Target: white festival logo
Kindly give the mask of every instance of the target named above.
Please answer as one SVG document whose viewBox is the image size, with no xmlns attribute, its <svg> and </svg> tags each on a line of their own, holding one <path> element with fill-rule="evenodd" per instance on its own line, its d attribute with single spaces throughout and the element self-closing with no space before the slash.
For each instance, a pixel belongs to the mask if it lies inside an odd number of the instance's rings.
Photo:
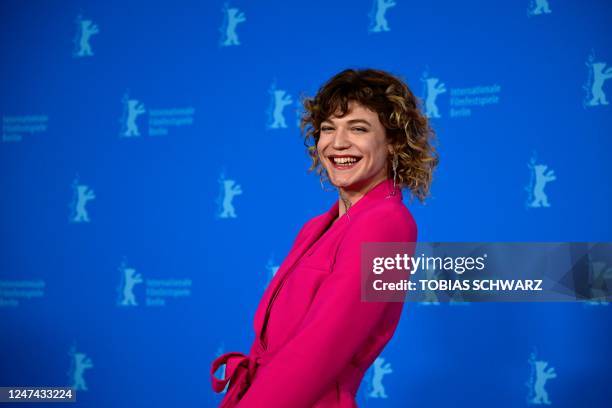
<svg viewBox="0 0 612 408">
<path fill-rule="evenodd" d="M 528 16 L 536 15 L 549 14 L 551 13 L 550 7 L 548 1 L 549 0 L 531 0 L 529 5 L 528 12 Z"/>
<path fill-rule="evenodd" d="M 557 377 L 554 367 L 548 367 L 548 362 L 535 359 L 537 358 L 535 352 L 530 355 L 529 362 L 531 370 L 530 380 L 527 384 L 529 388 L 528 404 L 532 404 L 539 405 L 543 404 L 550 405 L 551 403 L 549 396 L 545 388 L 546 384 L 549 380 Z"/>
<path fill-rule="evenodd" d="M 240 185 L 235 182 L 237 181 L 230 179 L 226 179 L 223 172 L 218 180 L 220 187 L 220 198 L 217 202 L 219 206 L 218 213 L 218 218 L 237 218 L 233 201 L 234 197 L 243 193 Z"/>
<path fill-rule="evenodd" d="M 396 5 L 396 3 L 392 0 L 374 0 L 373 6 L 372 10 L 369 15 L 370 19 L 370 25 L 369 32 L 377 32 L 390 31 L 385 15 L 388 9 Z"/>
<path fill-rule="evenodd" d="M 293 103 L 293 99 L 285 90 L 277 89 L 274 83 L 267 92 L 271 95 L 271 101 L 267 112 L 268 114 L 268 119 L 269 123 L 268 128 L 274 129 L 283 128 L 287 128 L 287 126 L 283 112 L 285 107 Z"/>
<path fill-rule="evenodd" d="M 556 176 L 554 170 L 548 169 L 548 166 L 544 164 L 537 164 L 535 154 L 533 155 L 527 167 L 531 170 L 531 176 L 529 184 L 526 188 L 528 195 L 527 207 L 531 208 L 550 207 L 547 194 L 545 192 L 546 185 L 550 182 L 556 180 Z"/>
<path fill-rule="evenodd" d="M 385 363 L 385 359 L 381 357 L 377 357 L 373 365 L 373 373 L 371 386 L 372 388 L 371 392 L 368 395 L 368 397 L 373 398 L 388 398 L 384 386 L 382 382 L 384 376 L 393 372 L 390 363 Z"/>
<path fill-rule="evenodd" d="M 89 186 L 79 183 L 78 176 L 73 182 L 72 186 L 73 192 L 73 198 L 71 204 L 71 208 L 70 221 L 75 223 L 90 222 L 90 219 L 86 209 L 86 206 L 89 201 L 95 199 L 95 195 L 93 190 Z"/>
<path fill-rule="evenodd" d="M 122 137 L 138 137 L 140 134 L 137 124 L 137 118 L 146 112 L 145 108 L 143 103 L 136 99 L 130 99 L 130 98 L 127 92 L 122 99 L 123 108 L 122 127 L 120 135 Z"/>
<path fill-rule="evenodd" d="M 120 296 L 119 301 L 119 305 L 124 306 L 137 306 L 138 304 L 136 301 L 135 295 L 133 291 L 135 286 L 144 282 L 141 274 L 136 272 L 135 268 L 127 267 L 124 261 L 119 268 L 121 275 L 121 283 L 119 287 L 119 292 Z"/>
<path fill-rule="evenodd" d="M 72 347 L 69 353 L 71 357 L 71 365 L 69 373 L 68 371 L 70 386 L 76 390 L 88 390 L 86 383 L 83 376 L 85 370 L 90 369 L 94 366 L 90 358 L 84 353 L 76 351 L 75 347 Z"/>
<path fill-rule="evenodd" d="M 91 36 L 99 33 L 99 27 L 90 20 L 84 19 L 79 15 L 76 20 L 77 28 L 77 33 L 75 41 L 75 49 L 73 53 L 73 57 L 79 57 L 94 56 L 93 52 L 91 48 L 90 41 Z"/>
<path fill-rule="evenodd" d="M 224 14 L 224 20 L 220 30 L 222 34 L 222 37 L 220 45 L 225 46 L 240 45 L 237 33 L 236 32 L 236 28 L 238 24 L 246 21 L 246 18 L 244 12 L 241 12 L 238 8 L 234 8 L 228 7 L 227 2 L 222 10 Z"/>
<path fill-rule="evenodd" d="M 609 103 L 606 98 L 604 87 L 605 82 L 612 77 L 612 67 L 607 67 L 607 63 L 600 61 L 596 61 L 595 58 L 594 53 L 591 53 L 586 63 L 589 72 L 587 82 L 583 87 L 586 92 L 586 96 L 584 106 L 591 106 L 608 105 Z"/>
<path fill-rule="evenodd" d="M 424 84 L 425 88 L 425 115 L 429 118 L 441 118 L 436 102 L 437 97 L 441 94 L 447 91 L 444 83 L 440 82 L 439 78 L 430 77 L 426 71 L 421 78 L 421 80 Z"/>
</svg>

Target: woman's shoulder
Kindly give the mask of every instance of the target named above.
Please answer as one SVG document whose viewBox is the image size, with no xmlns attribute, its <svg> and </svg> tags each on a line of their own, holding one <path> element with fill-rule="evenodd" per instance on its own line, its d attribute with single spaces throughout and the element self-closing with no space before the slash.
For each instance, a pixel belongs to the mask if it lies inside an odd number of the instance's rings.
<svg viewBox="0 0 612 408">
<path fill-rule="evenodd" d="M 351 218 L 349 227 L 350 233 L 358 233 L 383 237 L 405 241 L 416 241 L 417 231 L 418 231 L 417 224 L 412 214 L 406 205 L 400 200 L 383 200 L 360 212 L 356 216 Z"/>
</svg>

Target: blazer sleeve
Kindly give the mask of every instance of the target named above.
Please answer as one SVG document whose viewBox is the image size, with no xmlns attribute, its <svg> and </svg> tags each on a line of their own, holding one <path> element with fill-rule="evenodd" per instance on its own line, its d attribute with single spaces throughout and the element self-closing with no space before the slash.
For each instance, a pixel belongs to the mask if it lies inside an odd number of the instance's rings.
<svg viewBox="0 0 612 408">
<path fill-rule="evenodd" d="M 416 224 L 407 222 L 402 213 L 396 212 L 390 214 L 372 214 L 366 219 L 357 219 L 353 221 L 338 249 L 333 270 L 320 286 L 307 313 L 296 335 L 283 346 L 266 365 L 260 367 L 252 384 L 238 404 L 237 408 L 287 408 L 311 408 L 333 384 L 379 325 L 391 302 L 361 302 L 360 256 L 362 242 L 399 242 L 416 241 Z"/>
</svg>

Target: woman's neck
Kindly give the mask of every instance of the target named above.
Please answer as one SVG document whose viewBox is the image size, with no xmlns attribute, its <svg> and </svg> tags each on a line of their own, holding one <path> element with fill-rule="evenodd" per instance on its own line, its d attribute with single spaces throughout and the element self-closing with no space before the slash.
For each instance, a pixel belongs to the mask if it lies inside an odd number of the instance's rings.
<svg viewBox="0 0 612 408">
<path fill-rule="evenodd" d="M 372 188 L 376 185 L 383 181 L 387 177 L 381 176 L 383 177 L 378 177 L 372 180 L 364 187 L 355 190 L 340 188 L 338 190 L 339 194 L 338 218 L 334 222 L 341 217 L 367 193 Z"/>
</svg>

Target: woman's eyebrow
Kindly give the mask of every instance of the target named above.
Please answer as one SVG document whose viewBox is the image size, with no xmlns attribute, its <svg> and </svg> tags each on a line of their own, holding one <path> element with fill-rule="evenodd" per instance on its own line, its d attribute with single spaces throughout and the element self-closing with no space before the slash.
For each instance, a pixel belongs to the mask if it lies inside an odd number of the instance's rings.
<svg viewBox="0 0 612 408">
<path fill-rule="evenodd" d="M 353 119 L 346 122 L 350 124 L 359 123 L 363 123 L 369 126 L 371 126 L 371 125 L 367 120 L 363 119 Z"/>
<path fill-rule="evenodd" d="M 363 119 L 352 119 L 347 121 L 348 124 L 363 123 L 369 126 L 372 126 L 367 120 Z M 334 124 L 332 119 L 327 119 L 322 122 L 323 123 L 327 122 L 333 124 Z"/>
</svg>

